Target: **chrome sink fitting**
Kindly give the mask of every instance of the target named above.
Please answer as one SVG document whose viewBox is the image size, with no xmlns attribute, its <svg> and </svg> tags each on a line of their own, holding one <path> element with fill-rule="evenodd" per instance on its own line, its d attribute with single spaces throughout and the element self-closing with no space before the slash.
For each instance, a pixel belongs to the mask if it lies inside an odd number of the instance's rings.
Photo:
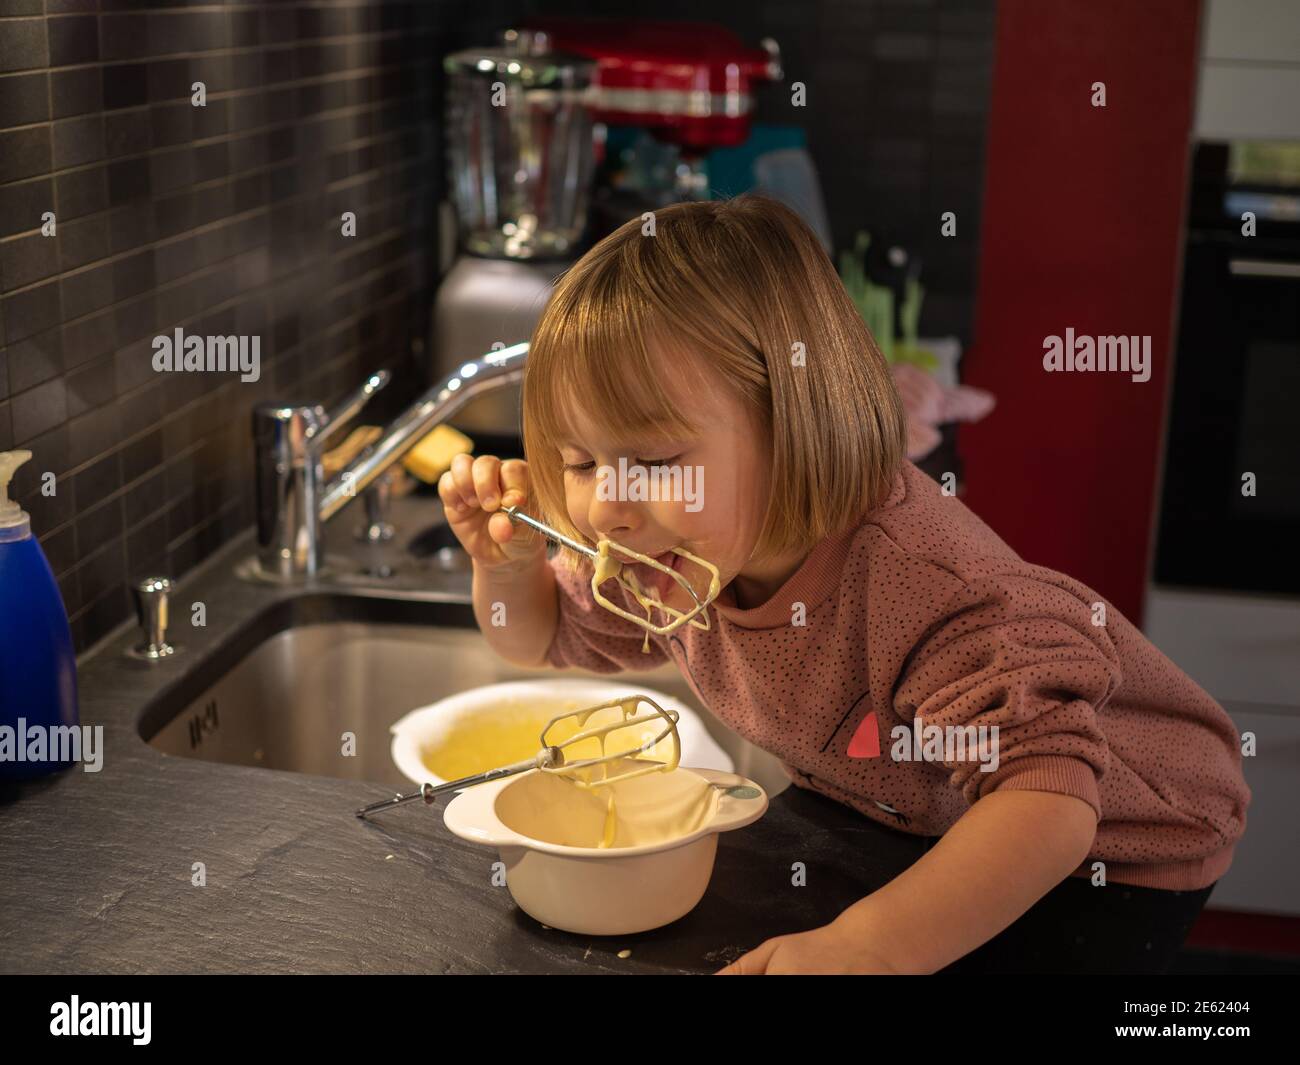
<svg viewBox="0 0 1300 1065">
<path fill-rule="evenodd" d="M 327 483 L 321 466 L 324 440 L 356 416 L 372 396 L 391 380 L 387 370 L 380 370 L 330 413 L 319 405 L 288 406 L 274 403 L 261 403 L 253 410 L 257 525 L 256 566 L 261 577 L 284 582 L 302 581 L 317 576 L 323 568 L 322 533 L 323 525 L 374 482 L 430 432 L 483 393 L 521 381 L 529 344 L 523 343 L 493 351 L 465 364 L 427 391 L 391 423 L 376 440 Z"/>
</svg>

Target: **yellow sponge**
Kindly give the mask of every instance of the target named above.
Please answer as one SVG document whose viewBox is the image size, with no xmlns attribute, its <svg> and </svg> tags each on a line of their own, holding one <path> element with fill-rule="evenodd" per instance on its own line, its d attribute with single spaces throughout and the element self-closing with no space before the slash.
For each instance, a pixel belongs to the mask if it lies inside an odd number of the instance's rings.
<svg viewBox="0 0 1300 1065">
<path fill-rule="evenodd" d="M 453 457 L 462 452 L 471 452 L 474 446 L 472 440 L 452 427 L 444 424 L 437 427 L 408 452 L 403 460 L 404 468 L 427 484 L 436 484 L 441 475 L 449 468 Z"/>
<path fill-rule="evenodd" d="M 344 440 L 332 449 L 325 452 L 322 457 L 322 465 L 326 476 L 333 476 L 343 469 L 366 447 L 381 435 L 381 429 L 377 426 L 361 426 L 352 430 Z"/>
</svg>

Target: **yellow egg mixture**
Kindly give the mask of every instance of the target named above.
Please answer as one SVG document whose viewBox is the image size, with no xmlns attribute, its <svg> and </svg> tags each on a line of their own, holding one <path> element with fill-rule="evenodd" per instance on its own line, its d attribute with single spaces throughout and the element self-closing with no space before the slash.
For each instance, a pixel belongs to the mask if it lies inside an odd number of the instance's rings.
<svg viewBox="0 0 1300 1065">
<path fill-rule="evenodd" d="M 705 824 L 716 806 L 713 786 L 696 774 L 677 768 L 678 747 L 672 721 L 656 716 L 607 733 L 581 739 L 564 748 L 566 763 L 607 756 L 617 760 L 575 770 L 570 774 L 537 771 L 503 793 L 498 813 L 513 812 L 516 830 L 532 837 L 571 846 L 610 848 L 655 843 L 682 836 Z M 553 717 L 582 709 L 576 700 L 541 702 L 515 699 L 487 712 L 469 715 L 453 723 L 441 744 L 421 751 L 423 764 L 439 777 L 450 781 L 536 756 L 541 746 L 541 732 Z M 562 718 L 547 730 L 546 743 L 557 746 L 585 729 L 617 724 L 636 712 L 637 698 L 630 698 L 615 706 L 601 708 L 588 715 Z M 669 726 L 669 733 L 637 755 L 622 756 L 654 740 Z M 639 774 L 605 784 L 603 780 L 631 772 Z"/>
<path fill-rule="evenodd" d="M 439 745 L 421 750 L 422 763 L 433 773 L 445 780 L 452 780 L 533 757 L 539 752 L 541 731 L 552 718 L 580 710 L 584 704 L 576 700 L 526 700 L 517 698 L 503 702 L 487 711 L 464 716 L 452 723 Z M 570 739 L 584 728 L 616 723 L 621 716 L 619 707 L 609 707 L 596 714 L 584 725 L 575 717 L 562 718 L 548 731 L 548 740 L 553 746 Z M 619 730 L 619 742 L 609 753 L 631 750 L 655 737 L 667 724 L 661 717 Z M 603 753 L 599 737 L 590 737 L 565 749 L 569 761 L 598 757 Z M 669 738 L 665 738 L 645 752 L 645 757 L 662 761 L 667 758 Z"/>
</svg>

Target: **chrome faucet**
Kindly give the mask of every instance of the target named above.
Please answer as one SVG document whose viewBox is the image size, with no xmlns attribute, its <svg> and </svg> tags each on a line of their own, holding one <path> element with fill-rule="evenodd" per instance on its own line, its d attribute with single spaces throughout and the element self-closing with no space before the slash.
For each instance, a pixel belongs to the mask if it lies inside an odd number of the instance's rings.
<svg viewBox="0 0 1300 1065">
<path fill-rule="evenodd" d="M 521 381 L 529 344 L 522 343 L 493 351 L 465 364 L 427 391 L 389 425 L 378 438 L 327 483 L 323 474 L 322 457 L 324 440 L 356 416 L 374 394 L 390 382 L 390 373 L 379 370 L 331 413 L 319 405 L 287 406 L 264 402 L 253 410 L 257 521 L 257 566 L 261 576 L 288 582 L 317 576 L 323 565 L 322 538 L 323 525 L 361 493 L 430 432 L 483 393 Z"/>
</svg>

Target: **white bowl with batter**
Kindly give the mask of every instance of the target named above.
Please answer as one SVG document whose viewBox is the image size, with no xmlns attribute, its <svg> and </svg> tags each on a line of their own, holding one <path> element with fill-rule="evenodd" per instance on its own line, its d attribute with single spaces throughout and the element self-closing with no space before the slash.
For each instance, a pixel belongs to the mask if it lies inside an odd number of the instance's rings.
<svg viewBox="0 0 1300 1065">
<path fill-rule="evenodd" d="M 583 789 L 554 774 L 536 770 L 460 790 L 444 809 L 444 823 L 457 837 L 497 849 L 505 868 L 507 886 L 519 907 L 542 924 L 584 935 L 625 935 L 660 927 L 685 915 L 699 903 L 710 882 L 720 832 L 741 828 L 761 818 L 768 806 L 767 794 L 756 783 L 736 774 L 712 769 L 679 767 L 669 772 L 647 774 L 602 788 Z M 618 830 L 613 846 L 601 847 L 606 807 L 605 793 L 613 788 L 617 792 Z"/>
<path fill-rule="evenodd" d="M 428 766 L 426 756 L 441 747 L 467 716 L 516 711 L 521 707 L 542 706 L 555 715 L 600 704 L 632 694 L 645 694 L 665 709 L 679 713 L 677 727 L 681 749 L 680 764 L 731 772 L 736 768 L 731 757 L 715 742 L 696 711 L 667 693 L 626 681 L 612 682 L 592 679 L 556 677 L 494 684 L 462 692 L 411 712 L 391 726 L 391 756 L 398 769 L 412 782 L 439 784 L 447 782 Z M 529 756 L 520 751 L 515 760 Z"/>
</svg>

